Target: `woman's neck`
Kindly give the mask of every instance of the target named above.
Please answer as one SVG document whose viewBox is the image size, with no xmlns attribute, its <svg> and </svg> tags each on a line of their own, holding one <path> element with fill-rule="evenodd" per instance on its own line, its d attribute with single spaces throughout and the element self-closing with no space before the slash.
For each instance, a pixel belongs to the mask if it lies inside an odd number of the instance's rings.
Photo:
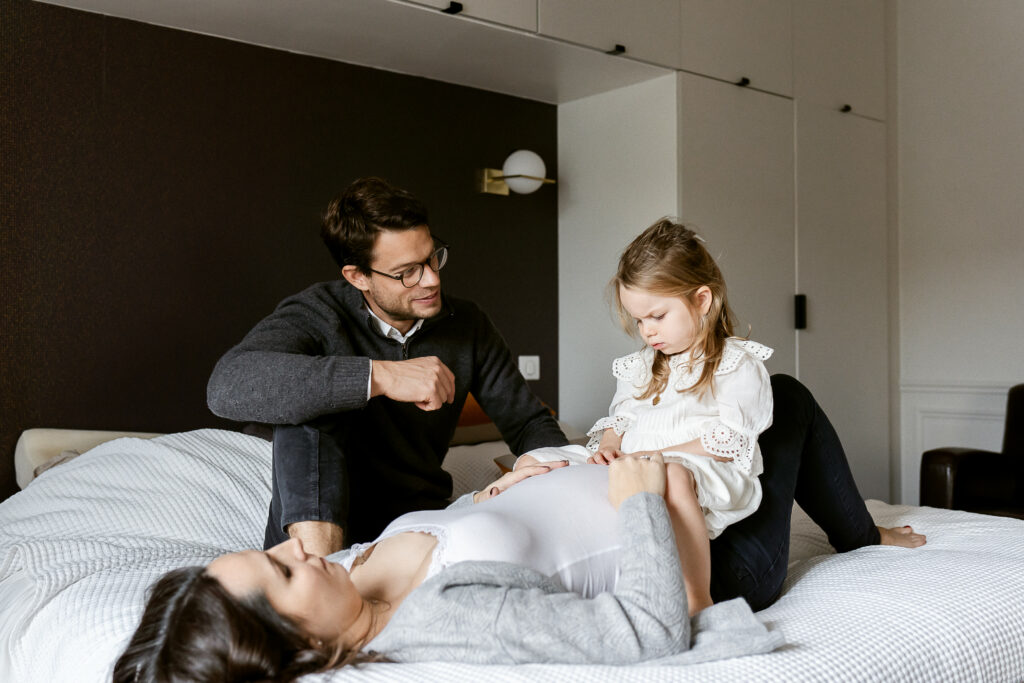
<svg viewBox="0 0 1024 683">
<path fill-rule="evenodd" d="M 367 641 L 373 638 L 384 628 L 395 611 L 405 598 L 423 582 L 429 569 L 438 540 L 430 534 L 415 532 L 405 532 L 387 538 L 371 546 L 363 556 L 363 561 L 351 568 L 350 578 L 367 605 L 370 631 Z"/>
</svg>

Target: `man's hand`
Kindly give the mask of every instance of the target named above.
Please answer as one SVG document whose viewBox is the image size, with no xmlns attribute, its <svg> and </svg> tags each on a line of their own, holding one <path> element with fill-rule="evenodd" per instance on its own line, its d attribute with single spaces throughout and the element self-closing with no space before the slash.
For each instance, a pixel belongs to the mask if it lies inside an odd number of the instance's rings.
<svg viewBox="0 0 1024 683">
<path fill-rule="evenodd" d="M 322 557 L 342 549 L 343 543 L 343 532 L 342 528 L 330 522 L 324 521 L 305 521 L 289 524 L 285 529 L 290 538 L 300 538 L 304 551 L 310 554 Z"/>
<path fill-rule="evenodd" d="M 422 410 L 428 411 L 437 410 L 445 403 L 451 403 L 455 396 L 455 381 L 453 373 L 435 355 L 403 361 L 384 361 L 372 360 L 371 371 L 371 397 L 383 395 L 396 401 L 413 403 Z"/>
<path fill-rule="evenodd" d="M 665 463 L 660 452 L 650 456 L 628 457 L 618 458 L 609 465 L 609 500 L 617 510 L 621 503 L 636 493 L 645 492 L 655 493 L 660 496 L 665 496 L 666 484 Z"/>
<path fill-rule="evenodd" d="M 480 491 L 474 494 L 474 503 L 478 503 L 498 495 L 513 485 L 530 477 L 547 473 L 554 469 L 568 466 L 568 461 L 564 460 L 532 465 L 522 466 L 515 470 L 505 474 Z"/>
</svg>

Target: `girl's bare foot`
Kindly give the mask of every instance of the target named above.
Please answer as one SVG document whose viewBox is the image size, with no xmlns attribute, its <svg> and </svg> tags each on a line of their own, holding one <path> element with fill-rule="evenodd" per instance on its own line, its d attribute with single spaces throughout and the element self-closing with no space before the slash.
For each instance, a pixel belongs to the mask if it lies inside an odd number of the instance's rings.
<svg viewBox="0 0 1024 683">
<path fill-rule="evenodd" d="M 926 539 L 925 535 L 913 532 L 915 531 L 909 526 L 890 528 L 878 527 L 881 538 L 880 545 L 896 546 L 908 548 L 915 548 L 926 544 Z"/>
</svg>

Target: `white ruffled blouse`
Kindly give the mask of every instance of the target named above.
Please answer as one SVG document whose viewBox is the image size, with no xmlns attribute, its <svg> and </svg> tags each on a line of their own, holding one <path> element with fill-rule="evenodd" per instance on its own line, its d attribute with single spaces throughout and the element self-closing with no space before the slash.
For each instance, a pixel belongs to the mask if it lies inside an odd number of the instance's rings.
<svg viewBox="0 0 1024 683">
<path fill-rule="evenodd" d="M 617 388 L 609 410 L 609 416 L 599 420 L 588 433 L 591 438 L 586 448 L 596 451 L 604 430 L 610 428 L 623 437 L 621 451 L 662 450 L 698 438 L 706 452 L 732 459 L 732 463 L 746 473 L 756 477 L 762 470 L 761 454 L 757 441 L 758 436 L 771 425 L 773 405 L 769 376 L 763 362 L 772 355 L 773 349 L 756 342 L 729 337 L 713 381 L 712 390 L 699 397 L 696 393 L 684 391 L 698 382 L 704 361 L 691 362 L 688 352 L 669 357 L 670 376 L 656 406 L 653 398 L 638 400 L 650 381 L 652 365 L 656 351 L 648 345 L 641 351 L 613 360 L 612 371 L 617 380 Z"/>
</svg>

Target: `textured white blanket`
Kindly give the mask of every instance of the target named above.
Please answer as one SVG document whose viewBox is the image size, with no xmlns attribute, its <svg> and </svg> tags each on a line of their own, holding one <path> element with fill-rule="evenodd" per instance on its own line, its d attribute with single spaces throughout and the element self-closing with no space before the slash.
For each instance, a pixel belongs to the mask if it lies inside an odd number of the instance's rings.
<svg viewBox="0 0 1024 683">
<path fill-rule="evenodd" d="M 204 563 L 223 552 L 261 545 L 269 493 L 270 444 L 255 438 L 220 430 L 202 430 L 150 440 L 123 439 L 105 444 L 47 473 L 0 506 L 0 681 L 108 681 L 112 664 L 138 622 L 147 586 L 170 567 Z M 842 680 L 847 681 L 1024 681 L 1024 522 L 934 509 L 887 505 L 873 501 L 868 505 L 879 524 L 912 524 L 930 537 L 923 549 L 866 548 L 840 556 L 831 554 L 822 533 L 800 514 L 794 526 L 790 573 L 784 598 L 758 616 L 772 627 L 782 628 L 790 644 L 779 652 L 681 668 L 561 666 L 480 667 L 451 663 L 403 665 L 376 664 L 310 680 L 353 681 L 493 680 L 630 681 Z M 490 459 L 506 450 L 501 443 L 454 448 L 447 463 L 459 491 L 478 487 L 498 475 Z"/>
</svg>

